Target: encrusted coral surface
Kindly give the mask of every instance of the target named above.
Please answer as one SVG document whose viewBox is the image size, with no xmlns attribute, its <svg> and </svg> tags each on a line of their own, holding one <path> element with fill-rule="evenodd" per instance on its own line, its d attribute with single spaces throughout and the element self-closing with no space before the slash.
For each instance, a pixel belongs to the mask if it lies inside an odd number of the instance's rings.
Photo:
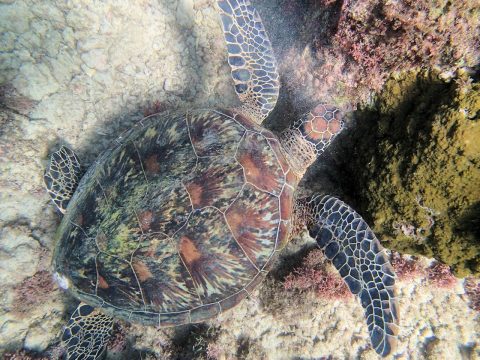
<svg viewBox="0 0 480 360">
<path fill-rule="evenodd" d="M 299 1 L 282 0 L 283 11 L 302 17 L 297 21 L 301 24 L 300 41 L 286 45 L 289 62 L 283 64 L 285 77 L 289 79 L 284 83 L 296 99 L 304 100 L 307 93 L 309 100 L 324 101 L 332 101 L 345 107 L 355 107 L 357 103 L 368 99 L 372 91 L 380 90 L 392 71 L 408 70 L 421 67 L 436 67 L 445 71 L 454 72 L 463 67 L 473 67 L 477 65 L 480 54 L 480 7 L 477 1 L 415 0 L 389 1 L 377 0 L 321 1 L 315 0 Z"/>
<path fill-rule="evenodd" d="M 343 149 L 345 156 L 343 183 L 354 195 L 362 211 L 370 216 L 376 233 L 386 240 L 386 246 L 402 252 L 417 253 L 433 257 L 451 266 L 457 275 L 480 274 L 480 248 L 478 227 L 480 220 L 479 202 L 480 198 L 480 146 L 478 140 L 480 136 L 480 84 L 470 81 L 466 74 L 448 82 L 440 78 L 437 72 L 422 72 L 412 71 L 393 76 L 379 95 L 373 107 L 367 107 L 357 112 L 357 120 L 348 148 Z M 355 177 L 355 181 L 346 183 L 349 175 Z"/>
</svg>

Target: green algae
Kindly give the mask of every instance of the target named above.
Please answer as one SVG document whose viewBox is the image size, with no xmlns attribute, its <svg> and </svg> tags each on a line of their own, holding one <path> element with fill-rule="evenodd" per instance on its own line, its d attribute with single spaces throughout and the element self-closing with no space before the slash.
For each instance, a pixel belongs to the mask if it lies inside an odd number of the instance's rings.
<svg viewBox="0 0 480 360">
<path fill-rule="evenodd" d="M 398 251 L 431 256 L 451 266 L 456 276 L 480 275 L 480 122 L 480 84 L 471 82 L 465 74 L 461 75 L 454 81 L 447 82 L 440 79 L 437 72 L 411 71 L 395 75 L 390 78 L 372 106 L 357 111 L 357 126 L 344 159 L 352 159 L 344 164 L 345 178 L 356 180 L 344 184 L 355 196 L 359 210 L 368 217 L 376 233 L 385 242 L 387 247 Z"/>
</svg>

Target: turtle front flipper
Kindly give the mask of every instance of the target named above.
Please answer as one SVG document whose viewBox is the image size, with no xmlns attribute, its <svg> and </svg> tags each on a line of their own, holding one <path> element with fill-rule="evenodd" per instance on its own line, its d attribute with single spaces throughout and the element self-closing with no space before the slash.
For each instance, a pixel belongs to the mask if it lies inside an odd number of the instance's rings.
<svg viewBox="0 0 480 360">
<path fill-rule="evenodd" d="M 77 186 L 81 175 L 81 166 L 75 153 L 70 149 L 64 146 L 62 146 L 58 151 L 53 153 L 44 175 L 44 179 L 47 190 L 52 200 L 61 212 L 65 213 L 67 205 Z"/>
<path fill-rule="evenodd" d="M 231 67 L 231 72 L 235 85 L 235 90 L 242 103 L 240 111 L 259 124 L 266 118 L 275 105 L 279 94 L 279 77 L 276 62 L 269 39 L 258 13 L 248 0 L 219 0 L 218 2 L 228 53 L 228 62 Z"/>
<path fill-rule="evenodd" d="M 111 335 L 113 324 L 113 319 L 90 306 L 84 303 L 80 303 L 76 310 L 72 315 L 67 325 L 64 330 L 62 337 L 62 343 L 67 351 L 67 360 L 92 360 L 101 358 L 106 349 L 106 344 Z"/>
<path fill-rule="evenodd" d="M 398 323 L 397 305 L 394 293 L 395 276 L 392 267 L 379 242 L 372 231 L 360 215 L 343 202 L 332 196 L 322 196 L 317 195 L 297 201 L 296 209 L 297 222 L 305 221 L 310 234 L 339 272 L 353 294 L 357 294 L 364 309 L 371 341 L 374 349 L 380 356 L 387 356 L 395 346 Z"/>
</svg>

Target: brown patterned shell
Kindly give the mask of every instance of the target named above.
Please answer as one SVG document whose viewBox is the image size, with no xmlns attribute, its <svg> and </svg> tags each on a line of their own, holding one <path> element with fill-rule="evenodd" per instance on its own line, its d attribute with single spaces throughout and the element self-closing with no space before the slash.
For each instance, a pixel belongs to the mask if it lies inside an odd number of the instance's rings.
<svg viewBox="0 0 480 360">
<path fill-rule="evenodd" d="M 85 175 L 71 201 L 59 229 L 54 263 L 55 271 L 68 279 L 70 291 L 78 298 L 111 314 L 131 321 L 166 326 L 202 321 L 236 305 L 262 280 L 273 257 L 288 237 L 296 179 L 290 172 L 275 135 L 241 116 L 224 110 L 200 110 L 183 113 L 154 115 L 145 119 L 127 134 L 119 139 L 114 147 L 103 154 Z"/>
</svg>

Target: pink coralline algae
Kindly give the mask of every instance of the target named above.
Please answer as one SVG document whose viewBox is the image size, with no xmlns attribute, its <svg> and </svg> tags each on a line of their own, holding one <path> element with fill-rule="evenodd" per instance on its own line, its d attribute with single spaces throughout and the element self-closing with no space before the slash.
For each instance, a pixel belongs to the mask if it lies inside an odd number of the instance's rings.
<svg viewBox="0 0 480 360">
<path fill-rule="evenodd" d="M 474 310 L 480 312 L 480 280 L 472 277 L 470 277 L 465 279 L 464 290 L 469 302 L 469 307 Z"/>
<path fill-rule="evenodd" d="M 45 270 L 42 270 L 27 278 L 15 287 L 15 311 L 19 313 L 23 313 L 27 311 L 46 300 L 54 289 L 55 288 L 51 273 Z"/>
<path fill-rule="evenodd" d="M 453 275 L 449 266 L 439 262 L 436 262 L 426 269 L 427 274 L 427 278 L 430 283 L 438 287 L 443 288 L 451 288 L 456 284 L 457 280 L 454 275 Z"/>
<path fill-rule="evenodd" d="M 284 279 L 284 290 L 313 291 L 321 298 L 332 299 L 345 299 L 351 296 L 351 294 L 347 286 L 341 278 L 335 273 L 327 271 L 325 259 L 321 251 L 316 249 L 310 252 L 303 262 L 301 266 L 297 268 Z"/>
<path fill-rule="evenodd" d="M 408 257 L 397 252 L 393 251 L 390 258 L 390 261 L 395 271 L 397 278 L 401 280 L 411 280 L 415 278 L 421 277 L 425 275 L 425 269 L 421 265 L 417 259 L 413 257 Z"/>
<path fill-rule="evenodd" d="M 435 67 L 449 73 L 454 73 L 462 67 L 476 67 L 480 46 L 480 17 L 473 15 L 478 11 L 473 2 L 467 1 L 452 2 L 445 0 L 438 1 L 418 0 L 383 1 L 375 0 L 341 0 L 335 1 L 307 0 L 304 5 L 287 5 L 297 11 L 301 10 L 300 6 L 306 6 L 310 15 L 306 20 L 305 33 L 310 35 L 308 39 L 313 43 L 313 63 L 302 69 L 302 62 L 296 65 L 294 79 L 302 81 L 311 76 L 314 89 L 313 96 L 334 97 L 337 101 L 358 102 L 367 100 L 371 91 L 379 91 L 392 72 L 415 69 Z M 295 80 L 291 86 L 299 86 Z"/>
</svg>

